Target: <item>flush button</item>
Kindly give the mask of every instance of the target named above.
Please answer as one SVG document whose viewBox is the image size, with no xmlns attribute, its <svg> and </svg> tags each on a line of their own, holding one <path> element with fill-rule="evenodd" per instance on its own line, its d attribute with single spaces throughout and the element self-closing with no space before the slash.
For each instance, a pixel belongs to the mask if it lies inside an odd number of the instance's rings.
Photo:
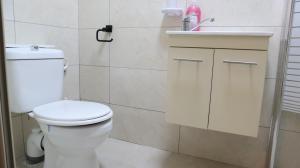
<svg viewBox="0 0 300 168">
<path fill-rule="evenodd" d="M 39 50 L 39 46 L 37 45 L 32 45 L 31 47 L 32 48 L 30 49 L 34 51 Z"/>
</svg>

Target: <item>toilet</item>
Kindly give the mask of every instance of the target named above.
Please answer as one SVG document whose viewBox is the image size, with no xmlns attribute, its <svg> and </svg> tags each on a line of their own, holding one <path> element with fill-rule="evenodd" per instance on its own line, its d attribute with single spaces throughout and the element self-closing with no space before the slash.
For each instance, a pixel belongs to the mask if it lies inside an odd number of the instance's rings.
<svg viewBox="0 0 300 168">
<path fill-rule="evenodd" d="M 99 164 L 97 160 L 95 149 L 107 139 L 112 128 L 112 120 L 113 112 L 108 106 L 98 103 L 83 101 L 63 100 L 63 86 L 64 72 L 67 68 L 64 57 L 63 51 L 47 46 L 18 46 L 14 45 L 6 48 L 6 60 L 7 77 L 10 111 L 17 113 L 26 113 L 37 121 L 44 135 L 41 141 L 43 145 L 45 156 L 44 168 L 99 168 Z"/>
</svg>

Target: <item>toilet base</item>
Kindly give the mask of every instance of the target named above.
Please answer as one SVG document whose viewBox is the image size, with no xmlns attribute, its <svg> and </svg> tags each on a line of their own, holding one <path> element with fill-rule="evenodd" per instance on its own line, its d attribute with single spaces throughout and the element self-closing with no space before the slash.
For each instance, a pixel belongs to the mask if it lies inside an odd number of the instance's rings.
<svg viewBox="0 0 300 168">
<path fill-rule="evenodd" d="M 45 155 L 45 159 L 44 168 L 99 168 L 100 164 L 97 159 L 96 150 L 108 137 L 110 132 L 112 129 L 112 119 L 103 122 L 95 124 L 82 126 L 72 127 L 65 127 L 48 125 L 41 122 L 39 122 L 41 128 L 45 136 L 44 141 Z"/>
<path fill-rule="evenodd" d="M 99 168 L 100 166 L 97 159 L 95 151 L 85 151 L 81 153 L 72 154 L 68 153 L 63 153 L 56 150 L 54 148 L 48 140 L 46 143 L 45 141 L 45 159 L 44 168 Z"/>
<path fill-rule="evenodd" d="M 99 168 L 99 165 L 95 156 L 96 155 L 92 155 L 88 157 L 87 156 L 83 157 L 72 157 L 74 158 L 68 157 L 70 158 L 63 157 L 59 157 L 57 163 L 58 163 L 58 167 L 63 168 L 87 168 L 85 167 L 92 168 Z"/>
</svg>

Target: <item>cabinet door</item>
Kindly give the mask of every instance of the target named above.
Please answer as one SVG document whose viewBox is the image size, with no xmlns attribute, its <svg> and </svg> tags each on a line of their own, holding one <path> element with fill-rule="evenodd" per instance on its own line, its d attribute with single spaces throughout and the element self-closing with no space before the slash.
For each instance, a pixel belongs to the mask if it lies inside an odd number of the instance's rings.
<svg viewBox="0 0 300 168">
<path fill-rule="evenodd" d="M 267 55 L 266 51 L 236 50 L 220 50 L 215 50 L 215 55 L 212 88 L 211 107 L 209 125 L 209 129 L 225 132 L 249 136 L 257 136 L 260 117 L 263 93 Z"/>
<path fill-rule="evenodd" d="M 212 70 L 213 64 L 213 54 L 214 50 L 210 49 L 184 48 L 173 48 L 169 48 L 168 83 L 168 109 L 166 115 L 166 121 L 173 123 L 200 128 L 204 128 L 207 129 L 209 109 L 210 96 L 211 88 Z"/>
</svg>

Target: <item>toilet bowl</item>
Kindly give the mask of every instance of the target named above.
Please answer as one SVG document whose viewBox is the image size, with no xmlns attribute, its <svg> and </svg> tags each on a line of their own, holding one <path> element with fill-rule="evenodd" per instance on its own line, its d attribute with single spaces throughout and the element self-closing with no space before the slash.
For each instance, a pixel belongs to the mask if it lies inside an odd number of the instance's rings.
<svg viewBox="0 0 300 168">
<path fill-rule="evenodd" d="M 96 151 L 97 147 L 107 138 L 112 128 L 112 112 L 110 108 L 104 105 L 96 103 L 88 102 L 64 100 L 36 107 L 31 114 L 29 115 L 37 120 L 45 136 L 44 142 L 45 154 L 45 159 L 44 168 L 99 168 L 99 164 L 97 160 Z"/>
</svg>

